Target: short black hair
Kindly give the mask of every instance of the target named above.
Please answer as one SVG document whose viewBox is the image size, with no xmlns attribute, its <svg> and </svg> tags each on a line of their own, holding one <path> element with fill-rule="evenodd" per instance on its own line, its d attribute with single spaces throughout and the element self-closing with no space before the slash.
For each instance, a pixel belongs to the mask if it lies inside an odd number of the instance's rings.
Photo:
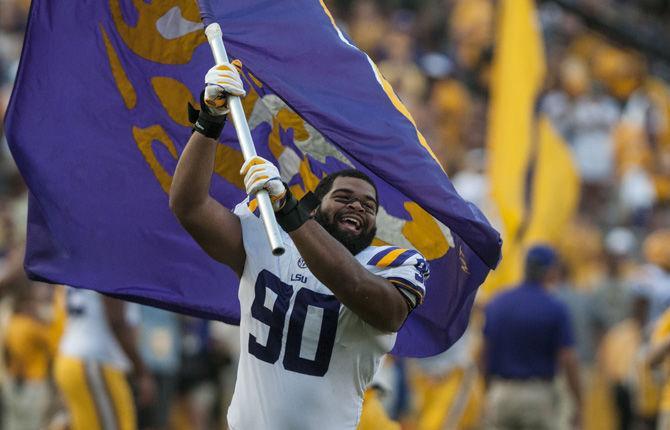
<svg viewBox="0 0 670 430">
<path fill-rule="evenodd" d="M 327 193 L 331 191 L 334 181 L 339 177 L 350 177 L 363 180 L 369 183 L 373 188 L 375 192 L 375 199 L 378 205 L 378 191 L 376 186 L 372 180 L 367 174 L 355 169 L 345 169 L 326 175 L 319 183 L 315 189 L 313 194 L 321 201 Z"/>
<path fill-rule="evenodd" d="M 555 251 L 550 246 L 543 244 L 537 244 L 529 249 L 526 255 L 524 273 L 526 282 L 542 283 L 551 269 L 555 267 L 559 267 L 559 258 Z"/>
</svg>

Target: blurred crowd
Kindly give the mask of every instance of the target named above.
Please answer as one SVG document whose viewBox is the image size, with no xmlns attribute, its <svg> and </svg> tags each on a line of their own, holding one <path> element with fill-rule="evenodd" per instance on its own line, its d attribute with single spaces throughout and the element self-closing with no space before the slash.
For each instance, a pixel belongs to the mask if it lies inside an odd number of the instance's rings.
<svg viewBox="0 0 670 430">
<path fill-rule="evenodd" d="M 539 14 L 544 35 L 547 60 L 546 91 L 539 104 L 570 147 L 581 178 L 581 198 L 578 213 L 556 247 L 562 263 L 560 273 L 549 290 L 568 310 L 580 366 L 581 407 L 575 406 L 561 378 L 557 381 L 566 429 L 572 411 L 579 409 L 584 429 L 655 428 L 657 418 L 670 410 L 668 357 L 670 330 L 670 66 L 637 46 L 633 49 L 590 29 L 578 14 L 564 8 L 564 3 L 583 5 L 586 9 L 622 15 L 634 27 L 658 26 L 670 36 L 670 4 L 666 1 L 539 1 Z M 486 136 L 491 65 L 495 49 L 496 2 L 492 0 L 340 0 L 327 2 L 343 30 L 374 60 L 412 114 L 461 195 L 486 211 L 491 205 L 488 194 Z M 189 318 L 131 304 L 125 310 L 136 337 L 139 355 L 153 377 L 152 403 L 160 408 L 141 419 L 143 428 L 207 429 L 224 427 L 226 406 L 234 383 L 238 339 L 235 327 Z M 3 418 L 11 408 L 19 409 L 7 387 L 28 374 L 51 388 L 50 364 L 58 353 L 58 338 L 63 330 L 59 312 L 61 290 L 27 280 L 22 270 L 28 195 L 3 138 L 0 154 L 0 321 L 3 343 Z M 452 349 L 437 357 L 419 360 L 388 359 L 374 383 L 387 413 L 407 429 L 477 429 L 486 410 L 486 388 L 477 364 L 485 338 L 482 333 L 485 302 L 477 304 L 468 332 Z M 4 118 L 19 60 L 30 0 L 0 0 L 0 115 Z M 44 412 L 56 429 L 68 421 L 63 402 L 52 388 Z M 25 366 L 20 361 L 27 357 L 36 362 Z M 134 387 L 140 404 L 142 387 Z M 167 417 L 162 421 L 150 415 Z"/>
</svg>

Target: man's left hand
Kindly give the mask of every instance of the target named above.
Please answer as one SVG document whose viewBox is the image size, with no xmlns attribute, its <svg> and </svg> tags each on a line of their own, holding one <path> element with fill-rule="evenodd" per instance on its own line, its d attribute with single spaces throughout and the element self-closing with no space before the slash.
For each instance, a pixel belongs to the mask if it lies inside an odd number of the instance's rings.
<svg viewBox="0 0 670 430">
<path fill-rule="evenodd" d="M 244 176 L 244 180 L 246 191 L 248 195 L 255 195 L 258 191 L 265 189 L 268 193 L 271 199 L 274 211 L 280 210 L 283 205 L 286 194 L 286 186 L 282 183 L 278 168 L 269 161 L 259 156 L 255 156 L 245 162 L 240 170 L 240 174 Z"/>
</svg>

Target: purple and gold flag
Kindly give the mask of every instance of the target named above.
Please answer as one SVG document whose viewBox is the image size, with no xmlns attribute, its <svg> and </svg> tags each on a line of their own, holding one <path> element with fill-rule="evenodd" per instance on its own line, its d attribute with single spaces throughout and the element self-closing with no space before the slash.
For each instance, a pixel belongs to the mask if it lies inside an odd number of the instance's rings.
<svg viewBox="0 0 670 430">
<path fill-rule="evenodd" d="M 238 281 L 231 270 L 209 258 L 180 226 L 168 207 L 168 192 L 178 156 L 190 134 L 185 105 L 199 94 L 204 74 L 214 63 L 205 39 L 198 7 L 190 0 L 147 2 L 139 0 L 79 1 L 60 8 L 45 0 L 33 0 L 21 63 L 6 120 L 8 143 L 31 192 L 26 267 L 31 277 L 98 291 L 189 314 L 235 323 L 239 320 Z M 218 1 L 200 4 L 205 22 L 220 22 L 229 57 L 241 59 L 248 95 L 243 102 L 258 153 L 278 164 L 282 177 L 298 196 L 314 188 L 323 174 L 351 166 L 369 173 L 381 191 L 376 242 L 417 249 L 430 261 L 431 271 L 425 303 L 413 312 L 399 334 L 394 353 L 420 357 L 443 351 L 462 335 L 476 291 L 500 256 L 500 237 L 477 209 L 459 197 L 406 110 L 371 61 L 339 31 L 326 8 L 317 0 L 282 2 L 247 0 L 243 2 Z M 246 197 L 238 171 L 243 159 L 231 123 L 224 130 L 217 156 L 211 193 L 229 208 Z"/>
</svg>

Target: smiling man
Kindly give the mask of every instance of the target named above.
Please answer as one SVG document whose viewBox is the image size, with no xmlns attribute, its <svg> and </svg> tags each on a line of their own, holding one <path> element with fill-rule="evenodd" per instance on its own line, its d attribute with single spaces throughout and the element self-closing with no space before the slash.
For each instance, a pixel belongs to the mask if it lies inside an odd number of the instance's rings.
<svg viewBox="0 0 670 430">
<path fill-rule="evenodd" d="M 272 256 L 261 220 L 250 210 L 248 200 L 240 204 L 231 212 L 211 197 L 209 193 L 217 142 L 228 110 L 224 100 L 228 93 L 244 97 L 243 85 L 235 68 L 229 64 L 212 68 L 205 77 L 206 86 L 201 99 L 202 111 L 193 113 L 194 132 L 180 158 L 173 179 L 170 195 L 170 206 L 184 227 L 211 257 L 232 268 L 240 276 L 239 295 L 241 310 L 240 332 L 241 352 L 234 396 L 228 412 L 229 427 L 234 430 L 261 429 L 355 429 L 360 418 L 364 390 L 371 381 L 383 355 L 393 347 L 396 334 L 411 311 L 422 302 L 428 270 L 425 260 L 418 252 L 389 246 L 370 246 L 375 235 L 378 206 L 377 188 L 368 176 L 356 170 L 344 170 L 325 177 L 314 191 L 316 207 L 307 209 L 295 199 L 280 179 L 277 167 L 259 156 L 249 160 L 241 168 L 247 192 L 251 196 L 263 189 L 269 191 L 287 250 L 281 257 Z"/>
</svg>

